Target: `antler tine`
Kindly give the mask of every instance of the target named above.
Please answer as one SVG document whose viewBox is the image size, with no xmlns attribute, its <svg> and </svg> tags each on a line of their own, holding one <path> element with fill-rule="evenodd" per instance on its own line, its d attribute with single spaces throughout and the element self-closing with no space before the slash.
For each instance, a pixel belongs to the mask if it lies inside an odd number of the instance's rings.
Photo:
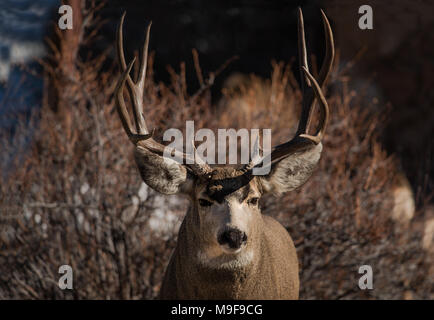
<svg viewBox="0 0 434 320">
<path fill-rule="evenodd" d="M 319 101 L 320 105 L 320 125 L 317 134 L 314 136 L 307 134 L 300 134 L 300 137 L 303 137 L 313 141 L 315 144 L 319 144 L 324 134 L 325 129 L 328 122 L 329 114 L 329 108 L 326 100 L 318 83 L 305 67 L 302 67 L 303 72 L 304 71 L 305 75 L 310 81 L 313 85 L 313 89 Z"/>
<path fill-rule="evenodd" d="M 127 67 L 124 54 L 123 41 L 123 25 L 126 12 L 124 12 L 121 17 L 120 23 L 119 23 L 116 36 L 117 51 L 118 61 L 122 71 L 126 71 Z M 129 74 L 127 76 L 128 81 L 132 84 L 133 84 L 132 80 Z"/>
<path fill-rule="evenodd" d="M 126 79 L 127 85 L 128 90 L 133 104 L 133 115 L 137 133 L 139 135 L 144 135 L 149 134 L 145 121 L 143 117 L 143 96 L 144 80 L 145 80 L 143 76 L 139 77 L 142 79 L 135 84 L 130 75 L 128 74 Z M 117 34 L 117 44 L 118 58 L 122 71 L 125 71 L 126 65 L 124 53 L 123 40 L 123 26 L 125 15 L 125 11 L 122 16 L 118 27 Z M 140 63 L 140 73 L 146 72 L 146 63 L 142 61 Z M 146 43 L 150 42 L 149 41 L 149 30 L 148 30 Z M 147 52 L 143 55 L 147 57 Z"/>
<path fill-rule="evenodd" d="M 193 153 L 193 159 L 195 159 L 195 163 L 188 165 L 192 171 L 201 176 L 207 175 L 212 172 L 212 168 L 196 153 L 197 150 L 194 143 L 194 139 L 190 142 L 192 143 Z"/>
<path fill-rule="evenodd" d="M 298 43 L 299 59 L 299 63 L 300 67 L 305 67 L 309 70 L 307 58 L 307 53 L 305 36 L 304 25 L 304 21 L 302 11 L 300 7 L 298 7 L 298 26 L 297 24 L 298 32 Z M 300 70 L 300 75 L 302 92 L 304 93 L 306 84 L 310 87 L 310 83 L 306 78 L 301 68 Z M 306 83 L 302 80 L 305 79 Z"/>
<path fill-rule="evenodd" d="M 259 145 L 259 138 L 260 134 L 259 133 L 256 137 L 255 142 L 253 146 L 253 154 L 250 154 L 250 159 L 249 163 L 248 163 L 241 168 L 242 171 L 247 172 L 251 170 L 253 168 L 259 163 L 262 162 L 262 159 L 260 155 L 260 152 L 264 153 L 263 152 L 262 148 Z"/>
<path fill-rule="evenodd" d="M 148 134 L 135 134 L 132 130 L 132 126 L 128 111 L 124 101 L 123 90 L 125 86 L 125 82 L 127 81 L 130 72 L 135 62 L 135 58 L 134 58 L 125 69 L 122 74 L 118 82 L 115 92 L 117 102 L 116 107 L 117 105 L 117 110 L 123 126 L 130 140 L 135 144 L 139 141 L 147 139 L 151 137 L 154 133 Z"/>
<path fill-rule="evenodd" d="M 126 79 L 129 77 L 129 73 L 135 61 L 135 57 L 126 68 L 126 66 L 118 82 L 115 92 L 117 102 L 116 107 L 123 126 L 129 138 L 133 135 L 132 126 L 127 109 L 125 103 L 123 95 L 123 91 L 125 84 Z"/>
<path fill-rule="evenodd" d="M 137 84 L 141 91 L 143 91 L 146 77 L 147 66 L 148 56 L 148 51 L 150 34 L 150 30 L 152 25 L 152 20 L 148 25 L 146 31 L 146 37 L 144 45 L 142 51 L 142 59 L 140 64 L 139 73 L 137 81 Z"/>
<path fill-rule="evenodd" d="M 309 68 L 307 62 L 307 58 L 305 37 L 303 16 L 301 8 L 298 8 L 298 21 L 299 53 L 301 78 L 303 97 L 303 103 L 299 126 L 297 130 L 297 136 L 302 134 L 306 137 L 315 137 L 307 135 L 307 130 L 311 116 L 311 112 L 314 106 L 317 94 L 311 86 L 310 80 L 303 69 L 304 67 L 309 74 Z M 325 84 L 332 68 L 334 56 L 333 34 L 328 20 L 322 9 L 321 12 L 324 28 L 326 44 L 326 51 L 324 60 L 320 72 L 318 82 L 320 89 Z M 315 136 L 317 136 L 319 132 L 324 131 L 326 123 L 321 120 Z M 322 120 L 326 120 L 329 118 L 320 116 Z M 321 114 L 325 114 L 325 110 L 320 110 Z M 312 140 L 316 141 L 319 139 L 314 139 Z"/>
<path fill-rule="evenodd" d="M 297 131 L 298 134 L 306 132 L 308 124 L 308 120 L 310 117 L 311 107 L 308 107 L 306 98 L 308 94 L 307 92 L 311 85 L 308 79 L 305 75 L 302 68 L 304 67 L 309 70 L 307 59 L 307 53 L 305 36 L 304 25 L 304 21 L 302 11 L 300 7 L 298 7 L 298 44 L 299 54 L 300 76 L 301 88 L 303 96 L 302 109 L 299 124 Z"/>
<path fill-rule="evenodd" d="M 319 81 L 320 87 L 324 86 L 332 69 L 333 65 L 333 61 L 335 53 L 333 34 L 330 24 L 323 10 L 321 8 L 321 12 L 323 23 L 326 42 L 326 51 L 323 64 L 320 71 L 319 77 Z"/>
</svg>

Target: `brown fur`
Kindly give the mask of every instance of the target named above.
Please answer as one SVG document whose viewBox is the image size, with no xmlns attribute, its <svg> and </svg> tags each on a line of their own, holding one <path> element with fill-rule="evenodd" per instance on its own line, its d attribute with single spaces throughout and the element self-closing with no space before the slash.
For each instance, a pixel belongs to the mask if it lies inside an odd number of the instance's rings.
<svg viewBox="0 0 434 320">
<path fill-rule="evenodd" d="M 255 254 L 251 264 L 238 268 L 228 269 L 216 269 L 205 266 L 196 261 L 197 251 L 201 240 L 196 238 L 194 232 L 189 232 L 194 224 L 191 210 L 190 209 L 180 228 L 177 245 L 170 260 L 161 289 L 160 298 L 165 299 L 298 299 L 299 289 L 298 261 L 294 244 L 287 231 L 276 221 L 271 217 L 261 215 L 257 222 L 255 234 L 251 235 L 252 240 L 250 244 Z"/>
</svg>

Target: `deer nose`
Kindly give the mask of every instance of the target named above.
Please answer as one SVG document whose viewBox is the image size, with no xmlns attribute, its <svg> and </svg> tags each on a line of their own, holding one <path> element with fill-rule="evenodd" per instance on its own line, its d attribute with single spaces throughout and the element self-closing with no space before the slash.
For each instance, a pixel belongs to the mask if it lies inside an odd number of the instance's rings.
<svg viewBox="0 0 434 320">
<path fill-rule="evenodd" d="M 218 237 L 218 243 L 221 245 L 227 244 L 230 248 L 234 249 L 238 249 L 242 246 L 241 245 L 247 242 L 247 237 L 246 233 L 239 230 L 240 229 L 232 228 L 228 228 L 223 231 L 223 233 L 222 231 Z"/>
</svg>

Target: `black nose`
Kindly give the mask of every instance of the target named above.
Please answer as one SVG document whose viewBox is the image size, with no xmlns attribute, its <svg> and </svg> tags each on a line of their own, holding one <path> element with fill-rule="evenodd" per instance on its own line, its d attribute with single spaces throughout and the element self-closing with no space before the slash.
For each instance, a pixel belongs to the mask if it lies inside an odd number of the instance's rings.
<svg viewBox="0 0 434 320">
<path fill-rule="evenodd" d="M 229 247 L 233 249 L 237 249 L 241 247 L 241 245 L 247 242 L 247 237 L 246 233 L 239 230 L 235 228 L 227 228 L 221 233 L 220 234 L 218 238 L 218 242 L 220 245 L 227 244 L 228 244 Z"/>
</svg>

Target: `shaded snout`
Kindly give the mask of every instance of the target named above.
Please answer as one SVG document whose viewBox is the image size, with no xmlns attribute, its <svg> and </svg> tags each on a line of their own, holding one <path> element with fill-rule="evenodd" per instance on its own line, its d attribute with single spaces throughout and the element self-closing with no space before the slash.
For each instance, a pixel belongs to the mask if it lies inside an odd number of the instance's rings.
<svg viewBox="0 0 434 320">
<path fill-rule="evenodd" d="M 219 233 L 218 238 L 218 243 L 223 246 L 227 245 L 230 249 L 236 250 L 241 248 L 241 246 L 247 242 L 247 234 L 239 229 L 230 227 L 226 227 L 223 231 Z"/>
</svg>

